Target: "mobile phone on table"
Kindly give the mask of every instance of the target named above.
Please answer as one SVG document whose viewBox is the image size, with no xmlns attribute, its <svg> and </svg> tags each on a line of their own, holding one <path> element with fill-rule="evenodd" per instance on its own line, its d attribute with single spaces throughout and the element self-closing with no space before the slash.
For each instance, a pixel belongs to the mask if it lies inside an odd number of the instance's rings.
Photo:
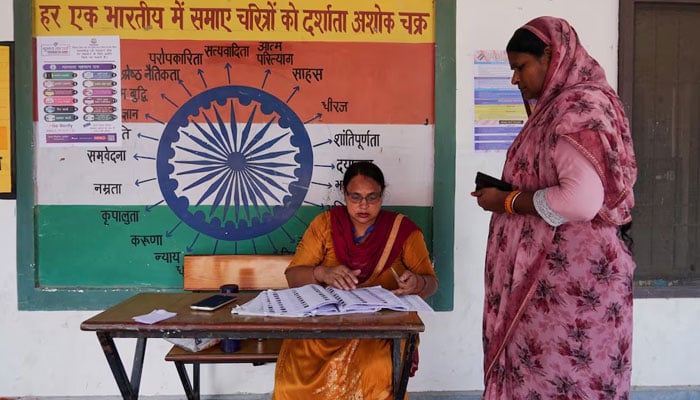
<svg viewBox="0 0 700 400">
<path fill-rule="evenodd" d="M 511 184 L 481 172 L 477 172 L 476 179 L 475 177 L 476 190 L 489 187 L 494 187 L 500 190 L 505 191 L 513 191 Z"/>
<path fill-rule="evenodd" d="M 217 294 L 211 296 L 192 304 L 190 308 L 194 310 L 213 311 L 223 306 L 232 302 L 236 299 L 236 296 L 230 295 Z"/>
</svg>

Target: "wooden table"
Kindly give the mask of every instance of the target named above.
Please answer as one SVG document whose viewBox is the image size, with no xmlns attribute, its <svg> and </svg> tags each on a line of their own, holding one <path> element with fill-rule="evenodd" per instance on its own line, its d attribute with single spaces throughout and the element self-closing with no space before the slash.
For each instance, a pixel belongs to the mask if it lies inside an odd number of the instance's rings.
<svg viewBox="0 0 700 400">
<path fill-rule="evenodd" d="M 229 338 L 236 339 L 259 338 L 380 338 L 392 340 L 393 387 L 395 399 L 403 399 L 408 381 L 411 362 L 419 333 L 424 331 L 424 325 L 416 312 L 381 311 L 376 313 L 294 318 L 284 317 L 243 316 L 231 314 L 229 305 L 213 312 L 193 311 L 188 306 L 212 293 L 140 293 L 81 323 L 81 331 L 95 331 L 118 386 L 124 399 L 137 399 L 140 383 L 147 338 Z M 127 375 L 113 338 L 137 338 L 131 377 Z M 162 309 L 177 313 L 175 317 L 151 325 L 134 322 L 132 317 L 149 313 L 156 309 Z M 235 304 L 244 304 L 257 294 L 241 292 Z M 401 357 L 402 340 L 405 347 Z"/>
</svg>

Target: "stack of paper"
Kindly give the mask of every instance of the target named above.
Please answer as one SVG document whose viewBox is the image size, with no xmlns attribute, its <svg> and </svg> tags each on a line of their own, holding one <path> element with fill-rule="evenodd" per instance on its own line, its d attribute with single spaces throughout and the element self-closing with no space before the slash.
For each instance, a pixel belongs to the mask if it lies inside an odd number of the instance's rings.
<svg viewBox="0 0 700 400">
<path fill-rule="evenodd" d="M 261 292 L 257 297 L 245 304 L 234 307 L 232 313 L 243 315 L 287 316 L 292 317 L 357 313 L 370 313 L 385 309 L 401 311 L 434 311 L 419 295 L 410 295 L 396 296 L 390 291 L 379 286 L 360 288 L 348 291 L 330 287 L 325 288 L 315 283 L 301 287 L 279 290 L 269 290 Z"/>
<path fill-rule="evenodd" d="M 149 313 L 133 317 L 133 320 L 140 323 L 151 324 L 170 318 L 176 315 L 176 313 L 161 309 L 156 309 Z"/>
</svg>

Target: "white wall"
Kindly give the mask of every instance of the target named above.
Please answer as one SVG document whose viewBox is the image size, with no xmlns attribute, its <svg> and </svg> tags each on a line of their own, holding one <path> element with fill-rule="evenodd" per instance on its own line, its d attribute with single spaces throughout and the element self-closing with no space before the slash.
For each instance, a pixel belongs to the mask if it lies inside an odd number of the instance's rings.
<svg viewBox="0 0 700 400">
<path fill-rule="evenodd" d="M 472 58 L 474 50 L 503 48 L 513 30 L 537 15 L 556 15 L 568 19 L 577 30 L 584 44 L 608 72 L 610 82 L 616 86 L 617 44 L 617 0 L 592 0 L 577 2 L 569 0 L 518 0 L 472 1 L 458 0 L 457 21 L 457 130 L 455 260 L 455 311 L 423 315 L 427 331 L 421 338 L 421 363 L 419 373 L 409 383 L 410 391 L 461 391 L 481 389 L 481 323 L 483 268 L 488 215 L 479 209 L 469 195 L 476 169 L 499 174 L 504 154 L 476 154 L 472 152 L 473 109 Z M 119 395 L 118 391 L 94 334 L 80 331 L 79 324 L 95 312 L 18 312 L 17 307 L 16 264 L 16 207 L 14 201 L 0 200 L 0 308 L 0 396 L 59 395 Z M 700 299 L 656 299 L 635 301 L 635 330 L 633 364 L 633 386 L 700 385 L 700 348 L 696 340 L 700 325 Z M 203 367 L 203 393 L 269 392 L 272 387 L 274 365 L 258 367 L 219 365 L 212 370 Z M 182 393 L 174 367 L 162 360 L 169 347 L 163 340 L 152 340 L 148 346 L 141 390 L 144 395 L 169 395 Z M 11 0 L 0 0 L 0 40 L 12 40 Z M 124 357 L 130 367 L 131 342 L 120 341 Z"/>
</svg>

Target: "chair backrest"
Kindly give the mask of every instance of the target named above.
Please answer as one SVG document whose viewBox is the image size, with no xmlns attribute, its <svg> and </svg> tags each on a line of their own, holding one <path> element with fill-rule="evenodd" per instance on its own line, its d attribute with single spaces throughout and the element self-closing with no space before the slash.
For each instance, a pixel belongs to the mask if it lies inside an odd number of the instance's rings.
<svg viewBox="0 0 700 400">
<path fill-rule="evenodd" d="M 183 286 L 185 290 L 219 290 L 220 286 L 226 284 L 237 284 L 240 290 L 284 289 L 288 287 L 287 281 L 284 272 L 292 259 L 293 255 L 185 255 L 184 260 L 184 281 Z"/>
</svg>

